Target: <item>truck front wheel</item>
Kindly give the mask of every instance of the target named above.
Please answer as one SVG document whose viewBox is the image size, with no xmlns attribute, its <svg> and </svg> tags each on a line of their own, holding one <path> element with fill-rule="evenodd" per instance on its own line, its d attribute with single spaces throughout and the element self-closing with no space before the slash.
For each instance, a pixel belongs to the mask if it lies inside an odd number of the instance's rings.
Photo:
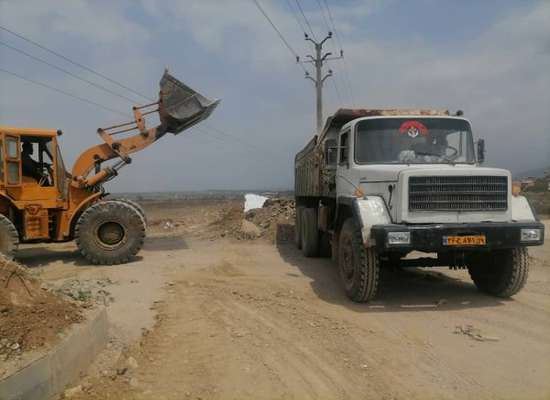
<svg viewBox="0 0 550 400">
<path fill-rule="evenodd" d="M 350 218 L 345 221 L 339 234 L 338 255 L 338 266 L 340 274 L 346 293 L 350 299 L 356 302 L 366 302 L 371 300 L 375 297 L 377 293 L 380 274 L 379 257 L 374 247 L 366 248 L 363 243 L 361 231 L 353 219 Z"/>
<path fill-rule="evenodd" d="M 528 254 L 527 249 L 523 247 L 501 250 L 474 257 L 468 266 L 469 273 L 474 283 L 478 289 L 489 294 L 500 297 L 510 297 L 519 292 L 525 284 L 528 276 L 529 267 Z"/>
</svg>

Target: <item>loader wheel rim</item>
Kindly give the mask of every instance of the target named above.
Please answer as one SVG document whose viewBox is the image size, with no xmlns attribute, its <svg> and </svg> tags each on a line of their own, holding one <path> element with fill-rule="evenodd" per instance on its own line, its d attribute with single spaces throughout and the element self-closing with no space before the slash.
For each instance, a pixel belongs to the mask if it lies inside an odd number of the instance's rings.
<svg viewBox="0 0 550 400">
<path fill-rule="evenodd" d="M 99 240 L 103 245 L 111 247 L 117 245 L 124 240 L 125 235 L 125 231 L 124 227 L 120 224 L 115 222 L 110 221 L 102 224 L 98 227 L 97 236 Z"/>
</svg>

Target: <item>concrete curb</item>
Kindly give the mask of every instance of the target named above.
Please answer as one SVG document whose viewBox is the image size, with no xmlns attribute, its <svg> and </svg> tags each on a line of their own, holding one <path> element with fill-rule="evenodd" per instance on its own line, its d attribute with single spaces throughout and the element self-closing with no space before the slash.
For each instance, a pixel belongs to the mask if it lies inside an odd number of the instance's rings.
<svg viewBox="0 0 550 400">
<path fill-rule="evenodd" d="M 62 393 L 66 386 L 76 381 L 81 373 L 85 371 L 97 355 L 105 346 L 108 340 L 108 322 L 106 309 L 102 308 L 87 315 L 87 319 L 82 323 L 74 327 L 59 344 L 42 357 L 34 361 L 22 369 L 0 381 L 0 400 L 40 400 L 49 399 Z"/>
</svg>

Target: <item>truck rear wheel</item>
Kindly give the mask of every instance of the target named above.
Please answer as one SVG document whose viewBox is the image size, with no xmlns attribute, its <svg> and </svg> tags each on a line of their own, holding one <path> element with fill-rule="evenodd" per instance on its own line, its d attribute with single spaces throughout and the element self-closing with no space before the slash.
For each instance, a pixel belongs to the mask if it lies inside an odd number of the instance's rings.
<svg viewBox="0 0 550 400">
<path fill-rule="evenodd" d="M 528 276 L 529 266 L 528 254 L 527 249 L 523 247 L 501 250 L 496 251 L 476 257 L 469 263 L 468 267 L 469 273 L 474 283 L 478 289 L 489 294 L 500 297 L 510 297 L 519 292 L 525 284 Z"/>
<path fill-rule="evenodd" d="M 303 210 L 303 206 L 298 206 L 300 207 L 296 207 L 295 214 L 294 238 L 295 244 L 298 249 L 302 249 L 302 236 L 301 227 L 302 223 L 301 221 Z"/>
<path fill-rule="evenodd" d="M 304 256 L 309 257 L 314 257 L 318 256 L 319 250 L 319 232 L 317 224 L 317 209 L 313 208 L 303 208 L 300 223 L 301 224 L 300 229 L 302 233 L 301 238 L 302 236 L 302 252 Z"/>
<path fill-rule="evenodd" d="M 376 296 L 378 288 L 380 274 L 379 257 L 375 248 L 371 247 L 367 248 L 363 244 L 361 231 L 351 217 L 345 221 L 339 234 L 338 255 L 338 267 L 340 274 L 347 296 L 352 300 L 356 302 L 367 302 L 371 300 Z"/>
<path fill-rule="evenodd" d="M 77 223 L 75 233 L 77 246 L 84 257 L 94 264 L 111 265 L 125 263 L 138 253 L 144 244 L 146 226 L 143 218 L 134 207 L 124 202 L 109 200 L 99 202 L 87 208 L 80 217 Z"/>
<path fill-rule="evenodd" d="M 10 260 L 13 259 L 17 250 L 19 241 L 19 236 L 17 230 L 12 222 L 4 215 L 0 214 L 0 253 Z"/>
</svg>

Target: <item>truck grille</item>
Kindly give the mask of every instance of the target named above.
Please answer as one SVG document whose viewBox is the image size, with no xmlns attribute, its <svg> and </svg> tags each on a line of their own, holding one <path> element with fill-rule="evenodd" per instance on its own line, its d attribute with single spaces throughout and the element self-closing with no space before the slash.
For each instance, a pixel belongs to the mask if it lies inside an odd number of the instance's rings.
<svg viewBox="0 0 550 400">
<path fill-rule="evenodd" d="M 508 189 L 508 181 L 506 176 L 420 176 L 409 178 L 409 211 L 501 211 L 507 209 Z"/>
</svg>

